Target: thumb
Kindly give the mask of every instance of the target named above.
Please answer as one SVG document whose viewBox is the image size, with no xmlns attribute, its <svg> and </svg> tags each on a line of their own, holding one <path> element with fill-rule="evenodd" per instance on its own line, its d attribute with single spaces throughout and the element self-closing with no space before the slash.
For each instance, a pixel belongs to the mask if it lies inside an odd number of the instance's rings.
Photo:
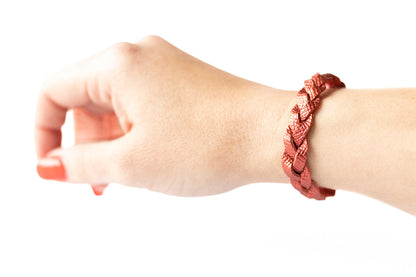
<svg viewBox="0 0 416 277">
<path fill-rule="evenodd" d="M 121 171 L 117 170 L 120 159 L 122 159 L 123 137 L 114 140 L 79 144 L 69 148 L 57 148 L 51 151 L 43 158 L 38 161 L 37 170 L 39 176 L 45 179 L 64 181 L 72 183 L 87 183 L 93 185 L 97 185 L 109 183 L 118 179 L 117 173 Z"/>
</svg>

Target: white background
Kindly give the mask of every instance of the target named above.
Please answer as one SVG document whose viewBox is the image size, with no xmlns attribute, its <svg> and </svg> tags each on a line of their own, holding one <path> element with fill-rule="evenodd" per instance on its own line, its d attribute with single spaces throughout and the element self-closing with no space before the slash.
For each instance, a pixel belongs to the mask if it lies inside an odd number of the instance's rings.
<svg viewBox="0 0 416 277">
<path fill-rule="evenodd" d="M 149 34 L 159 35 L 183 50 L 215 66 L 239 76 L 282 89 L 299 90 L 315 72 L 336 74 L 351 88 L 416 87 L 416 45 L 415 36 L 416 18 L 412 1 L 229 1 L 2 1 L 0 5 L 0 78 L 1 82 L 0 123 L 1 128 L 0 149 L 0 276 L 305 276 L 416 276 L 416 222 L 414 216 L 362 195 L 339 191 L 336 196 L 325 201 L 310 200 L 303 197 L 288 184 L 252 184 L 221 195 L 198 198 L 182 198 L 111 184 L 102 197 L 95 197 L 88 185 L 41 180 L 36 174 L 36 158 L 33 139 L 34 114 L 38 90 L 45 78 L 65 66 L 87 57 L 119 41 L 134 42 Z M 70 146 L 72 142 L 71 121 L 64 128 L 64 145 Z"/>
</svg>

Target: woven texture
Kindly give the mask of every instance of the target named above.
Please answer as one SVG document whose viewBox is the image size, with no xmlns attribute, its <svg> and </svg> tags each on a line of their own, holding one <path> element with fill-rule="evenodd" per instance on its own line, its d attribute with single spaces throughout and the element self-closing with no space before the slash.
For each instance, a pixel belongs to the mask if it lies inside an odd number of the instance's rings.
<svg viewBox="0 0 416 277">
<path fill-rule="evenodd" d="M 292 109 L 290 115 L 290 123 L 284 136 L 284 144 L 285 150 L 282 159 L 282 166 L 285 173 L 290 179 L 292 186 L 302 193 L 304 196 L 318 200 L 325 200 L 326 197 L 335 195 L 335 190 L 320 187 L 312 180 L 311 173 L 309 169 L 307 161 L 308 149 L 308 144 L 307 135 L 310 129 L 313 119 L 314 113 L 320 104 L 320 94 L 329 88 L 342 88 L 346 85 L 341 82 L 339 78 L 331 74 L 322 74 L 316 73 L 312 78 L 304 82 L 305 87 L 300 90 L 297 95 L 297 103 Z"/>
</svg>

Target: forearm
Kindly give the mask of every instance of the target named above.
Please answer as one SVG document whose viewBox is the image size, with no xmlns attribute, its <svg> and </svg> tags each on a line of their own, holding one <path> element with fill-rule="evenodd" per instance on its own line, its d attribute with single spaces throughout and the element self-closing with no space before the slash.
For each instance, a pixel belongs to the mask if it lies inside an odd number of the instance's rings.
<svg viewBox="0 0 416 277">
<path fill-rule="evenodd" d="M 342 89 L 326 91 L 321 97 L 321 105 L 314 115 L 314 120 L 308 136 L 309 147 L 308 158 L 308 164 L 312 174 L 312 178 L 319 186 L 355 192 L 374 198 L 411 213 L 416 214 L 416 139 L 416 88 L 399 88 L 397 89 Z M 284 150 L 283 141 L 283 135 L 289 123 L 289 115 L 292 108 L 296 103 L 296 91 L 285 91 L 275 90 L 275 97 L 268 96 L 260 112 L 265 116 L 258 121 L 258 128 L 264 130 L 262 134 L 257 133 L 258 150 L 252 152 L 253 172 L 261 172 L 251 180 L 255 182 L 268 182 L 289 183 L 289 178 L 284 174 L 281 164 L 281 158 Z M 282 114 L 281 104 L 287 105 Z M 273 105 L 277 105 L 278 109 L 273 109 Z M 261 163 L 261 157 L 265 157 Z"/>
<path fill-rule="evenodd" d="M 416 167 L 416 89 L 395 88 L 387 89 L 343 89 L 331 94 L 323 100 L 309 135 L 310 149 L 308 159 L 313 178 L 318 184 L 325 187 L 356 192 L 379 200 L 416 215 L 416 179 L 415 175 Z"/>
</svg>

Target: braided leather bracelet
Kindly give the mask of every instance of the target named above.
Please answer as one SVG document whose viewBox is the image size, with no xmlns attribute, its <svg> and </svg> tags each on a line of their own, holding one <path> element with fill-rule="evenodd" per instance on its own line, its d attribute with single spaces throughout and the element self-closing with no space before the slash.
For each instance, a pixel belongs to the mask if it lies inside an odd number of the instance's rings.
<svg viewBox="0 0 416 277">
<path fill-rule="evenodd" d="M 320 106 L 320 99 L 319 95 L 328 88 L 344 88 L 345 84 L 341 82 L 339 78 L 331 74 L 322 74 L 316 73 L 312 78 L 304 82 L 305 87 L 300 90 L 297 95 L 297 103 L 292 109 L 290 115 L 290 123 L 283 138 L 285 149 L 282 158 L 282 166 L 285 173 L 290 179 L 292 186 L 301 192 L 304 196 L 318 200 L 325 200 L 326 196 L 335 196 L 335 190 L 320 187 L 312 180 L 310 171 L 307 164 L 308 144 L 307 135 L 311 126 L 314 111 Z"/>
</svg>

